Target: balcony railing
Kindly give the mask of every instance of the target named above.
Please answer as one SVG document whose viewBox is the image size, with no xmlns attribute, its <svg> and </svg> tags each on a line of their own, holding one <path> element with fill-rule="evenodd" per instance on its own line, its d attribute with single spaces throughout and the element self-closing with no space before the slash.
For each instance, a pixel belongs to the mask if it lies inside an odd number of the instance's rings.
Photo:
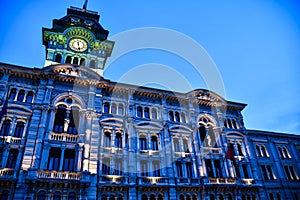
<svg viewBox="0 0 300 200">
<path fill-rule="evenodd" d="M 8 144 L 6 143 L 13 144 L 21 144 L 23 139 L 21 138 L 14 137 L 10 136 L 0 136 L 0 144 Z"/>
<path fill-rule="evenodd" d="M 161 184 L 165 185 L 163 184 L 167 184 L 169 183 L 169 179 L 165 177 L 139 177 L 138 180 L 139 184 Z"/>
<path fill-rule="evenodd" d="M 128 178 L 124 176 L 116 175 L 104 175 L 100 177 L 100 182 L 118 183 L 128 183 Z"/>
<path fill-rule="evenodd" d="M 71 180 L 80 180 L 82 176 L 82 173 L 80 172 L 62 172 L 52 171 L 40 170 L 36 172 L 38 173 L 37 174 L 38 178 L 53 179 Z"/>
<path fill-rule="evenodd" d="M 222 152 L 222 148 L 207 147 L 203 147 L 203 152 L 207 154 L 221 154 Z"/>
<path fill-rule="evenodd" d="M 70 142 L 75 143 L 79 141 L 79 136 L 78 134 L 76 135 L 64 133 L 56 133 L 50 132 L 49 136 L 49 140 L 57 141 L 66 142 Z"/>
<path fill-rule="evenodd" d="M 182 178 L 177 178 L 177 184 L 192 184 L 190 185 L 196 184 L 200 184 L 201 182 L 201 178 L 184 178 L 180 177 Z"/>
<path fill-rule="evenodd" d="M 0 179 L 3 178 L 16 178 L 16 173 L 17 171 L 13 169 L 7 168 L 3 168 L 5 169 L 0 169 Z"/>
<path fill-rule="evenodd" d="M 253 179 L 241 179 L 241 183 L 247 185 L 255 184 L 255 180 Z"/>
<path fill-rule="evenodd" d="M 209 180 L 209 184 L 236 184 L 236 179 L 234 178 L 214 178 L 210 177 Z"/>
</svg>

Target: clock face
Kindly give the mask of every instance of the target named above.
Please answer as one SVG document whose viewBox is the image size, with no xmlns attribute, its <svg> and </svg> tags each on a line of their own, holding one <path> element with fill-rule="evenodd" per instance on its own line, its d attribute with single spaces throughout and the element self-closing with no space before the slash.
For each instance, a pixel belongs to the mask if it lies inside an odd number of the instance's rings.
<svg viewBox="0 0 300 200">
<path fill-rule="evenodd" d="M 81 52 L 85 51 L 87 48 L 87 42 L 85 40 L 77 38 L 73 39 L 71 39 L 69 43 L 69 47 L 74 51 Z"/>
</svg>

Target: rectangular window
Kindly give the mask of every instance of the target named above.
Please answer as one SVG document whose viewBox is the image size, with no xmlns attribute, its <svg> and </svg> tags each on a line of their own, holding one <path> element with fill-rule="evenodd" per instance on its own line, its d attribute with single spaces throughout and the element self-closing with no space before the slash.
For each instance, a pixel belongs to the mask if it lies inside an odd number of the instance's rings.
<svg viewBox="0 0 300 200">
<path fill-rule="evenodd" d="M 147 150 L 147 142 L 146 138 L 141 138 L 139 139 L 140 145 L 140 150 Z"/>
<path fill-rule="evenodd" d="M 186 165 L 187 174 L 188 178 L 194 177 L 193 176 L 192 169 L 192 165 L 191 162 L 187 162 Z"/>
<path fill-rule="evenodd" d="M 247 165 L 245 164 L 242 165 L 244 176 L 244 178 L 249 178 L 248 170 L 247 169 Z"/>
<path fill-rule="evenodd" d="M 147 161 L 144 160 L 140 162 L 141 168 L 141 176 L 148 176 L 148 165 Z"/>
<path fill-rule="evenodd" d="M 182 163 L 180 162 L 176 162 L 176 166 L 177 172 L 178 177 L 183 177 Z"/>
<path fill-rule="evenodd" d="M 102 174 L 105 175 L 109 175 L 110 173 L 110 160 L 108 159 L 104 159 L 102 165 Z"/>
<path fill-rule="evenodd" d="M 209 159 L 205 159 L 206 170 L 207 172 L 208 177 L 215 177 L 214 174 L 212 166 L 212 161 Z"/>
<path fill-rule="evenodd" d="M 6 165 L 6 168 L 15 168 L 16 166 L 17 161 L 18 157 L 18 151 L 19 153 L 18 149 L 11 149 L 9 152 L 9 154 Z"/>
</svg>

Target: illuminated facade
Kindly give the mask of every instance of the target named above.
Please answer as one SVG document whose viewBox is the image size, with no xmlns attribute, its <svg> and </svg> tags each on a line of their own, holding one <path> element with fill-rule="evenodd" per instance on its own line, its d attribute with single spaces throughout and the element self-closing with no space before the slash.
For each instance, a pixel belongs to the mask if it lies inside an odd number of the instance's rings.
<svg viewBox="0 0 300 200">
<path fill-rule="evenodd" d="M 106 60 L 111 54 L 115 42 L 107 40 L 108 32 L 99 23 L 100 16 L 95 12 L 71 7 L 66 16 L 58 20 L 53 20 L 53 27 L 49 29 L 43 28 L 43 43 L 46 48 L 46 58 L 45 67 L 41 69 L 23 67 L 0 63 L 1 122 L 0 127 L 0 199 L 33 200 L 72 200 L 76 199 L 127 200 L 131 199 L 152 200 L 213 200 L 296 199 L 300 199 L 300 136 L 288 134 L 249 130 L 244 127 L 242 112 L 246 105 L 241 103 L 227 101 L 213 92 L 201 89 L 194 90 L 187 93 L 180 93 L 113 82 L 103 78 L 102 74 Z"/>
</svg>

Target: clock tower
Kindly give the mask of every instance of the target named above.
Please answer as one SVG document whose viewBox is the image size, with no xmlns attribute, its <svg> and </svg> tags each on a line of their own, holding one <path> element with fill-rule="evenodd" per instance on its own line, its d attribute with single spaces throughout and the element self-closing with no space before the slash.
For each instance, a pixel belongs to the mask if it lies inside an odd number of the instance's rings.
<svg viewBox="0 0 300 200">
<path fill-rule="evenodd" d="M 97 12 L 91 11 L 86 9 L 86 4 L 82 8 L 70 7 L 67 11 L 67 15 L 60 19 L 54 19 L 53 24 L 51 29 L 47 28 L 43 28 L 43 44 L 46 48 L 46 57 L 45 66 L 61 64 L 70 64 L 88 68 L 95 71 L 102 76 L 104 68 L 107 59 L 111 54 L 115 42 L 107 40 L 109 32 L 103 28 L 99 22 L 100 16 Z"/>
</svg>

